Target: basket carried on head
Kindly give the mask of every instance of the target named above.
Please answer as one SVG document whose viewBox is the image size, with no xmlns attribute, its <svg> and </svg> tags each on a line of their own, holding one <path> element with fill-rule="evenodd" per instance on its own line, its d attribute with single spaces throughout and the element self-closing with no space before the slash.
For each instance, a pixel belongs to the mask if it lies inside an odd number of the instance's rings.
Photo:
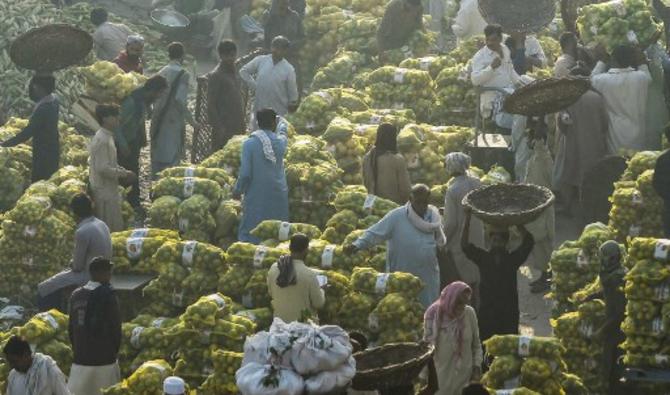
<svg viewBox="0 0 670 395">
<path fill-rule="evenodd" d="M 514 31 L 531 33 L 540 31 L 552 22 L 556 13 L 555 4 L 555 0 L 478 0 L 479 9 L 483 18 L 490 24 L 498 24 L 502 26 L 504 31 L 508 33 Z"/>
<path fill-rule="evenodd" d="M 529 116 L 541 116 L 557 112 L 563 110 L 576 102 L 590 87 L 590 83 L 588 79 L 575 77 L 566 77 L 564 78 L 551 78 L 534 81 L 527 85 L 518 89 L 511 95 L 506 98 L 503 105 L 503 110 L 508 113 Z"/>
<path fill-rule="evenodd" d="M 67 24 L 53 24 L 29 30 L 15 39 L 10 48 L 10 57 L 15 64 L 23 68 L 40 72 L 47 73 L 82 63 L 93 47 L 93 39 L 87 32 Z"/>
<path fill-rule="evenodd" d="M 412 384 L 433 354 L 434 347 L 427 343 L 396 343 L 374 348 L 354 354 L 356 361 L 357 371 L 352 383 L 352 388 L 361 391 L 369 391 L 399 387 Z"/>
<path fill-rule="evenodd" d="M 165 33 L 173 33 L 185 30 L 190 26 L 190 19 L 186 16 L 176 11 L 168 9 L 156 9 L 151 12 L 150 16 L 154 24 L 157 28 Z"/>
<path fill-rule="evenodd" d="M 543 211 L 553 204 L 555 198 L 552 192 L 547 188 L 535 185 L 525 184 L 506 184 L 496 184 L 477 189 L 472 191 L 464 197 L 463 204 L 471 208 L 474 215 L 486 223 L 495 226 L 506 227 L 530 223 L 541 215 Z"/>
</svg>

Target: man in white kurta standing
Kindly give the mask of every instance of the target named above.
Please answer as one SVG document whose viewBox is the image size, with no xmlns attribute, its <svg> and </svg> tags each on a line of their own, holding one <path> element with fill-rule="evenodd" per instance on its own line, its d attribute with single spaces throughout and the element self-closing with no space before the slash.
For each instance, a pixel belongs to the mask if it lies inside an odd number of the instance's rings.
<svg viewBox="0 0 670 395">
<path fill-rule="evenodd" d="M 169 64 L 161 69 L 158 74 L 164 77 L 168 83 L 168 89 L 164 90 L 154 106 L 151 127 L 151 153 L 152 175 L 154 176 L 165 168 L 177 166 L 184 156 L 184 148 L 185 128 L 187 122 L 195 128 L 197 123 L 188 107 L 188 96 L 191 77 L 183 65 L 185 53 L 183 43 L 174 42 L 168 45 Z"/>
<path fill-rule="evenodd" d="M 610 153 L 616 154 L 621 150 L 629 150 L 638 151 L 644 149 L 645 139 L 645 123 L 648 88 L 652 80 L 647 64 L 646 56 L 640 49 L 632 46 L 619 46 L 613 49 L 611 67 L 607 71 L 607 65 L 600 59 L 592 74 L 592 87 L 603 95 L 608 113 L 609 127 L 608 146 Z"/>
<path fill-rule="evenodd" d="M 289 40 L 282 36 L 276 36 L 271 43 L 271 54 L 256 57 L 240 69 L 240 75 L 242 79 L 255 94 L 253 110 L 253 114 L 262 109 L 273 109 L 278 115 L 283 116 L 297 109 L 298 101 L 298 93 L 295 69 L 285 58 L 290 46 Z M 251 125 L 256 124 L 255 119 Z M 252 126 L 252 130 L 257 129 Z"/>
<path fill-rule="evenodd" d="M 91 141 L 89 148 L 89 179 L 94 205 L 94 209 L 96 217 L 107 224 L 111 232 L 122 231 L 125 227 L 122 211 L 122 198 L 119 188 L 119 179 L 126 179 L 132 181 L 136 175 L 132 172 L 118 165 L 113 131 L 119 126 L 120 108 L 116 105 L 101 104 L 96 107 L 96 118 L 101 127 Z"/>
<path fill-rule="evenodd" d="M 94 8 L 90 14 L 90 20 L 96 28 L 92 36 L 95 48 L 96 56 L 99 60 L 108 61 L 114 60 L 126 47 L 128 37 L 134 34 L 126 25 L 108 22 L 108 12 L 103 8 Z"/>
</svg>

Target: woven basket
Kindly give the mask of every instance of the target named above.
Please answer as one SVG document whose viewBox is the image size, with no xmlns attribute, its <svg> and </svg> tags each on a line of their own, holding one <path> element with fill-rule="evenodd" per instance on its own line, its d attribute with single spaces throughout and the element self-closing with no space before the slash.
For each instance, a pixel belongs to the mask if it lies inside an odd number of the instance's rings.
<svg viewBox="0 0 670 395">
<path fill-rule="evenodd" d="M 488 24 L 498 24 L 502 26 L 504 31 L 508 33 L 513 31 L 526 32 L 530 33 L 535 32 L 539 32 L 553 21 L 556 11 L 555 4 L 555 0 L 479 0 L 479 11 Z"/>
<path fill-rule="evenodd" d="M 62 69 L 82 62 L 92 49 L 93 43 L 92 37 L 86 32 L 70 25 L 64 24 L 54 24 L 32 29 L 17 38 L 12 44 L 10 50 L 10 57 L 15 64 L 23 68 L 40 72 L 49 72 Z"/>
<path fill-rule="evenodd" d="M 590 87 L 589 79 L 573 77 L 567 77 L 565 78 L 551 78 L 534 81 L 527 85 L 518 89 L 511 95 L 506 98 L 503 106 L 503 110 L 508 113 L 529 116 L 542 116 L 560 111 L 575 103 Z"/>
<path fill-rule="evenodd" d="M 167 9 L 156 9 L 151 12 L 150 16 L 152 21 L 158 30 L 168 33 L 182 31 L 188 28 L 191 22 L 189 18 L 176 11 Z"/>
<path fill-rule="evenodd" d="M 503 227 L 527 224 L 538 218 L 544 210 L 553 204 L 555 198 L 552 192 L 547 188 L 535 185 L 523 184 L 496 184 L 473 190 L 463 198 L 463 204 L 471 208 L 473 214 L 487 224 Z"/>
<path fill-rule="evenodd" d="M 354 354 L 357 366 L 357 371 L 352 383 L 352 388 L 361 391 L 367 391 L 380 390 L 412 384 L 433 354 L 434 347 L 426 343 L 396 343 L 370 349 Z"/>
</svg>

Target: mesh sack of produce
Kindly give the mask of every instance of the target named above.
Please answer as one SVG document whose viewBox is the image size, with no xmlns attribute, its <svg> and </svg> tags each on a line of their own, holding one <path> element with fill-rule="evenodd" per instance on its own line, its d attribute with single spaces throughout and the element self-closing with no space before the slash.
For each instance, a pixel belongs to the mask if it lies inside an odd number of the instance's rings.
<svg viewBox="0 0 670 395">
<path fill-rule="evenodd" d="M 230 314 L 232 302 L 230 298 L 219 293 L 209 295 L 201 297 L 197 302 L 187 307 L 186 311 L 180 317 L 181 321 L 194 328 L 198 328 L 215 327 L 217 318 L 223 318 Z"/>
<path fill-rule="evenodd" d="M 367 259 L 367 254 L 364 252 L 358 252 L 354 254 L 346 254 L 343 247 L 340 245 L 330 244 L 325 241 L 320 240 L 315 242 L 310 243 L 310 248 L 305 262 L 308 266 L 325 270 L 333 270 L 341 272 L 351 272 L 355 266 L 359 265 Z"/>
<path fill-rule="evenodd" d="M 267 284 L 267 278 L 268 270 L 263 269 L 254 271 L 244 289 L 244 292 L 242 296 L 242 305 L 248 309 L 267 307 L 271 307 L 271 298 L 268 291 Z"/>
<path fill-rule="evenodd" d="M 178 166 L 174 167 L 171 167 L 164 170 L 159 173 L 159 178 L 172 177 L 194 177 L 208 179 L 216 182 L 224 189 L 230 189 L 234 181 L 226 171 L 222 169 L 212 168 L 201 166 L 190 167 L 184 166 Z"/>
<path fill-rule="evenodd" d="M 268 268 L 279 259 L 282 254 L 286 252 L 275 248 L 268 247 L 261 245 L 258 246 L 253 244 L 241 242 L 236 242 L 229 247 L 227 251 L 228 262 L 232 264 L 242 265 L 251 268 L 259 269 L 264 268 Z"/>
<path fill-rule="evenodd" d="M 439 100 L 439 105 L 436 109 L 433 119 L 445 123 L 461 125 L 470 125 L 472 121 L 472 114 L 477 104 L 477 95 L 475 89 L 470 82 L 469 69 L 465 64 L 458 64 L 442 69 L 435 79 L 435 87 L 437 100 Z"/>
<path fill-rule="evenodd" d="M 368 318 L 369 331 L 373 333 L 379 333 L 381 337 L 388 339 L 395 334 L 398 338 L 413 337 L 420 338 L 423 331 L 423 317 L 424 309 L 420 303 L 415 299 L 409 298 L 402 294 L 396 293 L 390 293 L 381 299 Z"/>
<path fill-rule="evenodd" d="M 115 264 L 115 271 L 119 273 L 153 273 L 158 271 L 158 268 L 154 266 L 155 262 L 151 259 L 156 252 L 166 241 L 178 239 L 178 237 L 143 237 L 145 236 L 112 233 L 112 244 L 113 252 L 112 259 Z"/>
<path fill-rule="evenodd" d="M 326 142 L 320 138 L 308 135 L 299 135 L 289 141 L 289 148 L 286 157 L 287 164 L 292 165 L 306 163 L 304 164 L 315 165 L 323 163 L 321 162 L 335 163 L 335 159 L 330 152 L 325 150 Z"/>
<path fill-rule="evenodd" d="M 416 298 L 423 288 L 424 284 L 419 278 L 409 273 L 398 272 L 390 273 L 380 273 L 371 268 L 355 267 L 352 273 L 351 280 L 351 287 L 358 291 L 373 295 L 382 296 L 393 293 L 400 293 L 412 298 Z"/>
<path fill-rule="evenodd" d="M 203 195 L 197 194 L 182 201 L 177 211 L 178 221 L 178 228 L 184 238 L 207 242 L 211 241 L 212 237 L 216 228 L 216 222 L 210 211 L 213 204 L 210 200 Z"/>
<path fill-rule="evenodd" d="M 409 123 L 416 121 L 416 116 L 413 110 L 407 109 L 371 109 L 367 111 L 354 112 L 342 115 L 344 117 L 357 124 L 379 125 L 383 123 L 389 123 L 394 125 L 399 129 L 400 129 Z"/>
<path fill-rule="evenodd" d="M 368 316 L 377 305 L 373 296 L 364 293 L 353 291 L 342 298 L 339 312 L 337 315 L 337 319 L 334 323 L 344 328 L 349 331 L 358 331 L 364 333 L 369 333 Z"/>
<path fill-rule="evenodd" d="M 148 211 L 149 221 L 152 227 L 167 229 L 178 229 L 179 223 L 177 214 L 179 206 L 181 203 L 181 199 L 173 196 L 163 196 L 153 201 Z"/>
<path fill-rule="evenodd" d="M 194 195 L 203 195 L 216 207 L 223 196 L 223 191 L 220 185 L 215 181 L 203 178 L 193 177 L 164 177 L 153 184 L 152 191 L 152 198 L 158 198 L 164 196 L 174 196 L 183 200 L 191 197 Z"/>
<path fill-rule="evenodd" d="M 351 292 L 349 281 L 349 278 L 344 274 L 334 271 L 329 270 L 323 271 L 318 270 L 317 275 L 320 283 L 324 290 L 326 298 L 325 304 L 319 311 L 319 319 L 321 323 L 328 323 L 335 322 L 337 318 L 337 314 L 342 306 L 342 299 Z"/>
<path fill-rule="evenodd" d="M 238 393 L 238 389 L 236 385 L 235 374 L 242 364 L 243 354 L 230 351 L 218 350 L 214 350 L 211 355 L 213 367 L 213 372 L 198 389 L 206 394 L 233 394 Z"/>
<path fill-rule="evenodd" d="M 294 235 L 298 233 L 304 234 L 311 239 L 317 239 L 321 237 L 321 231 L 314 225 L 299 223 L 292 223 L 275 220 L 267 220 L 261 222 L 258 226 L 251 231 L 252 235 L 262 240 L 275 239 L 275 240 L 284 241 L 289 240 Z"/>
<path fill-rule="evenodd" d="M 229 296 L 239 301 L 244 293 L 244 289 L 252 275 L 254 270 L 251 266 L 245 265 L 233 265 L 226 273 L 220 276 L 218 288 L 219 292 Z"/>
<path fill-rule="evenodd" d="M 482 383 L 491 388 L 503 388 L 507 387 L 506 383 L 516 380 L 518 380 L 521 370 L 522 360 L 518 357 L 514 355 L 502 355 L 493 359 L 488 371 L 482 376 Z"/>
<path fill-rule="evenodd" d="M 559 394 L 563 393 L 561 388 L 557 381 L 565 367 L 561 364 L 554 361 L 550 361 L 540 358 L 530 357 L 525 359 L 524 360 L 521 369 L 521 381 L 522 385 L 528 388 L 533 389 L 549 394 Z M 557 385 L 552 385 L 547 388 L 547 382 L 554 381 Z M 543 392 L 548 389 L 550 389 L 549 392 Z"/>
<path fill-rule="evenodd" d="M 644 48 L 652 43 L 652 39 L 662 27 L 654 20 L 652 7 L 644 0 L 613 0 L 605 3 L 587 5 L 581 8 L 577 22 L 585 43 L 596 42 L 603 44 L 610 50 L 619 45 L 641 44 Z"/>
<path fill-rule="evenodd" d="M 503 167 L 498 165 L 494 165 L 485 176 L 481 178 L 482 185 L 490 185 L 502 183 L 512 183 L 512 178 L 509 172 Z"/>
<path fill-rule="evenodd" d="M 330 217 L 335 213 L 335 208 L 327 201 L 314 201 L 298 199 L 291 199 L 289 202 L 290 220 L 293 222 L 297 222 L 313 224 L 321 228 L 325 227 L 325 224 Z M 337 193 L 333 191 L 329 196 L 333 196 Z"/>
<path fill-rule="evenodd" d="M 585 227 L 581 235 L 577 241 L 580 247 L 591 260 L 600 256 L 600 247 L 606 240 L 611 240 L 613 236 L 611 230 L 605 225 L 601 223 L 593 223 Z"/>
<path fill-rule="evenodd" d="M 485 46 L 485 39 L 483 35 L 476 35 L 460 42 L 453 50 L 449 52 L 448 56 L 453 59 L 454 62 L 458 64 L 464 64 L 470 61 L 474 56 L 481 48 Z"/>
<path fill-rule="evenodd" d="M 368 195 L 364 187 L 360 186 L 352 186 L 342 189 L 337 195 L 333 203 L 337 211 L 350 210 L 362 217 L 372 214 L 373 215 L 384 216 L 390 211 L 398 207 L 398 205 L 392 201 L 377 197 L 373 195 Z"/>
<path fill-rule="evenodd" d="M 214 239 L 218 245 L 226 248 L 236 240 L 241 214 L 242 207 L 240 202 L 236 200 L 226 200 L 222 202 L 214 213 L 214 218 L 216 226 L 216 229 L 214 233 Z"/>
<path fill-rule="evenodd" d="M 334 92 L 322 90 L 314 92 L 303 99 L 297 111 L 288 118 L 290 122 L 294 125 L 298 131 L 313 135 L 319 135 L 325 131 L 331 119 L 338 115 L 338 109 L 336 99 Z"/>
<path fill-rule="evenodd" d="M 413 110 L 420 121 L 429 121 L 435 99 L 432 80 L 428 72 L 417 70 L 384 66 L 370 73 L 368 77 L 368 92 L 373 101 L 373 106 L 380 108 L 408 108 Z"/>
<path fill-rule="evenodd" d="M 408 58 L 423 57 L 428 56 L 435 46 L 437 38 L 437 33 L 427 29 L 421 30 L 415 30 L 410 37 L 406 45 L 400 48 L 389 50 L 384 52 L 384 56 L 380 59 L 384 64 L 391 65 L 397 65 L 404 60 Z M 427 18 L 424 18 L 423 24 L 427 27 Z"/>
<path fill-rule="evenodd" d="M 273 316 L 272 310 L 269 308 L 258 308 L 256 309 L 249 309 L 241 310 L 235 313 L 232 317 L 239 316 L 247 318 L 255 323 L 257 330 L 267 330 L 270 326 L 272 324 Z"/>
<path fill-rule="evenodd" d="M 45 312 L 39 313 L 30 318 L 24 325 L 12 328 L 9 333 L 22 337 L 27 341 L 32 344 L 38 345 L 53 340 L 68 341 L 67 333 L 68 327 L 68 316 L 54 309 Z"/>
<path fill-rule="evenodd" d="M 157 261 L 156 265 L 160 267 L 169 262 L 174 262 L 186 268 L 190 271 L 202 271 L 212 275 L 217 275 L 226 271 L 226 265 L 225 252 L 218 247 L 205 243 L 194 241 L 169 241 L 162 245 L 157 251 L 153 258 Z"/>
<path fill-rule="evenodd" d="M 2 181 L 0 184 L 0 211 L 5 211 L 12 208 L 22 195 L 29 182 L 25 174 L 26 171 L 15 165 L 16 162 L 12 163 L 12 151 L 7 148 L 1 148 L 0 153 L 0 178 Z"/>
<path fill-rule="evenodd" d="M 431 78 L 436 79 L 439 74 L 447 67 L 452 66 L 454 61 L 450 58 L 446 56 L 427 56 L 425 57 L 404 59 L 399 65 L 400 68 L 416 69 L 429 72 Z"/>
<path fill-rule="evenodd" d="M 313 79 L 311 87 L 315 90 L 340 86 L 344 86 L 349 85 L 358 69 L 367 63 L 365 56 L 359 53 L 350 51 L 341 51 L 326 65 L 318 70 Z"/>
<path fill-rule="evenodd" d="M 543 358 L 549 360 L 560 361 L 564 350 L 556 338 L 542 337 L 530 337 L 515 335 L 496 335 L 484 342 L 486 348 L 488 353 L 494 356 L 511 355 L 517 355 L 523 357 L 534 357 Z"/>
<path fill-rule="evenodd" d="M 119 66 L 114 63 L 106 61 L 99 61 L 89 66 L 80 68 L 86 82 L 86 93 L 95 99 L 100 102 L 120 102 L 124 99 L 134 90 L 142 85 L 147 80 L 144 76 L 133 72 L 129 73 L 125 73 Z"/>
<path fill-rule="evenodd" d="M 636 181 L 641 174 L 648 170 L 653 170 L 655 167 L 656 161 L 662 152 L 656 151 L 642 151 L 636 153 L 628 160 L 627 167 L 622 177 L 622 181 Z"/>
<path fill-rule="evenodd" d="M 126 381 L 126 383 L 128 388 L 132 394 L 144 395 L 160 395 L 162 392 L 162 384 L 165 379 L 173 374 L 172 367 L 164 360 L 153 360 L 143 363 Z"/>
<path fill-rule="evenodd" d="M 247 137 L 246 135 L 236 135 L 231 138 L 221 150 L 217 151 L 201 162 L 201 166 L 209 168 L 223 169 L 228 174 L 238 175 L 241 159 L 242 146 Z"/>
</svg>

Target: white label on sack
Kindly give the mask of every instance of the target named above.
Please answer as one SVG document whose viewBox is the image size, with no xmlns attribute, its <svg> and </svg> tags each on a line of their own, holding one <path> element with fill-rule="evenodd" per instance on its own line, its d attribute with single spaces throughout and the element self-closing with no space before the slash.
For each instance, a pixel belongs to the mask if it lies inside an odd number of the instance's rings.
<svg viewBox="0 0 670 395">
<path fill-rule="evenodd" d="M 217 294 L 212 294 L 207 296 L 207 299 L 212 301 L 216 303 L 220 311 L 226 307 L 226 303 L 224 298 Z"/>
<path fill-rule="evenodd" d="M 23 257 L 21 260 L 21 263 L 26 266 L 32 266 L 33 264 L 33 257 L 31 256 L 27 257 Z"/>
<path fill-rule="evenodd" d="M 279 226 L 278 233 L 278 240 L 281 241 L 286 241 L 288 240 L 290 235 L 291 225 L 289 222 L 281 222 Z"/>
<path fill-rule="evenodd" d="M 327 276 L 323 275 L 317 275 L 317 280 L 320 287 L 323 287 L 327 285 L 328 284 L 328 280 Z"/>
<path fill-rule="evenodd" d="M 192 266 L 194 257 L 194 253 L 197 245 L 197 241 L 187 241 L 184 245 L 182 252 L 182 264 L 185 266 Z"/>
<path fill-rule="evenodd" d="M 392 108 L 397 110 L 401 110 L 405 108 L 405 107 L 404 103 L 400 102 L 395 102 L 394 104 L 393 102 Z"/>
<path fill-rule="evenodd" d="M 597 26 L 593 25 L 594 26 L 591 26 L 589 30 L 590 30 L 590 32 L 594 35 L 598 35 L 598 30 Z"/>
<path fill-rule="evenodd" d="M 326 151 L 330 152 L 331 154 L 335 154 L 336 152 L 336 146 L 334 145 L 329 145 L 331 144 L 327 145 L 326 146 Z"/>
<path fill-rule="evenodd" d="M 180 218 L 178 222 L 178 227 L 180 231 L 180 232 L 184 232 L 188 231 L 189 227 L 189 220 L 186 218 Z"/>
<path fill-rule="evenodd" d="M 397 68 L 394 74 L 394 82 L 400 84 L 401 84 L 404 82 L 404 78 L 407 71 L 406 69 L 402 68 Z"/>
<path fill-rule="evenodd" d="M 637 225 L 631 225 L 628 232 L 629 236 L 634 237 L 639 237 L 641 234 L 642 230 L 641 226 Z"/>
<path fill-rule="evenodd" d="M 165 373 L 166 369 L 166 368 L 159 364 L 154 362 L 147 362 L 142 365 L 145 367 L 155 369 L 159 371 L 161 375 Z"/>
<path fill-rule="evenodd" d="M 142 249 L 144 238 L 129 238 L 126 243 L 126 247 L 128 258 L 132 260 L 134 259 L 138 259 L 141 257 Z"/>
<path fill-rule="evenodd" d="M 305 126 L 308 130 L 312 130 L 315 129 L 316 125 L 316 123 L 312 121 L 308 121 Z"/>
<path fill-rule="evenodd" d="M 327 245 L 324 249 L 321 258 L 321 267 L 327 269 L 328 269 L 332 268 L 333 258 L 334 258 L 334 254 L 336 247 L 335 245 Z"/>
<path fill-rule="evenodd" d="M 371 210 L 373 207 L 377 197 L 375 195 L 369 194 L 368 194 L 364 202 L 363 207 L 364 210 Z"/>
<path fill-rule="evenodd" d="M 257 321 L 257 319 L 256 315 L 252 312 L 248 310 L 244 310 L 236 313 L 236 315 L 247 318 L 255 322 Z"/>
<path fill-rule="evenodd" d="M 143 238 L 147 237 L 149 233 L 149 229 L 147 228 L 138 228 L 131 231 L 130 238 Z"/>
<path fill-rule="evenodd" d="M 223 170 L 227 173 L 233 173 L 233 169 L 230 165 L 224 164 L 223 166 Z"/>
<path fill-rule="evenodd" d="M 381 273 L 377 275 L 375 286 L 375 292 L 378 294 L 382 295 L 386 293 L 386 288 L 387 284 L 390 274 L 388 273 Z"/>
<path fill-rule="evenodd" d="M 253 263 L 253 267 L 257 269 L 258 269 L 262 268 L 264 259 L 267 255 L 269 249 L 265 246 L 257 246 L 254 254 Z"/>
<path fill-rule="evenodd" d="M 332 105 L 333 103 L 333 99 L 331 95 L 327 92 L 322 91 L 318 91 L 313 94 L 315 95 L 322 98 L 326 101 L 327 101 L 329 105 Z"/>
<path fill-rule="evenodd" d="M 635 191 L 632 195 L 632 203 L 635 204 L 639 205 L 643 204 L 643 199 L 641 194 L 639 191 Z"/>
<path fill-rule="evenodd" d="M 584 337 L 588 339 L 592 337 L 594 332 L 593 327 L 592 325 L 584 322 L 582 322 L 579 327 L 579 331 Z"/>
<path fill-rule="evenodd" d="M 360 124 L 362 125 L 357 125 L 354 131 L 357 135 L 366 135 L 367 125 L 364 125 Z"/>
<path fill-rule="evenodd" d="M 470 81 L 470 71 L 468 67 L 465 67 L 460 69 L 457 79 L 460 81 Z"/>
<path fill-rule="evenodd" d="M 372 115 L 370 119 L 370 124 L 376 125 L 380 124 L 382 120 L 382 116 L 375 114 L 376 115 Z"/>
<path fill-rule="evenodd" d="M 195 186 L 195 179 L 192 177 L 186 177 L 184 179 L 183 194 L 185 198 L 188 198 L 192 196 L 194 192 Z"/>
<path fill-rule="evenodd" d="M 530 348 L 531 338 L 527 336 L 520 336 L 519 338 L 518 351 L 519 356 L 525 357 L 529 356 L 530 350 Z"/>
<path fill-rule="evenodd" d="M 504 389 L 500 390 L 496 390 L 495 393 L 497 395 L 513 395 L 515 389 Z"/>
<path fill-rule="evenodd" d="M 190 178 L 188 177 L 194 177 L 195 172 L 195 168 L 191 167 L 188 167 L 184 169 L 184 177 Z"/>
<path fill-rule="evenodd" d="M 211 335 L 211 331 L 207 330 L 200 332 L 200 342 L 203 344 L 208 344 L 210 343 Z"/>
<path fill-rule="evenodd" d="M 25 226 L 23 234 L 26 237 L 32 238 L 36 236 L 37 232 L 37 228 L 35 226 L 29 225 L 30 226 Z"/>
<path fill-rule="evenodd" d="M 418 153 L 411 153 L 407 155 L 406 160 L 408 169 L 416 169 L 420 167 L 421 166 L 421 162 Z"/>
<path fill-rule="evenodd" d="M 519 387 L 521 383 L 519 378 L 521 377 L 517 376 L 505 381 L 503 384 L 504 387 L 513 392 L 514 390 L 515 389 Z"/>
<path fill-rule="evenodd" d="M 655 249 L 654 258 L 660 260 L 664 260 L 662 261 L 668 260 L 668 259 L 670 252 L 670 240 L 666 239 L 660 239 L 659 241 L 658 239 Z"/>
<path fill-rule="evenodd" d="M 166 319 L 161 317 L 162 318 L 158 318 L 153 321 L 152 320 L 151 327 L 156 328 L 161 328 L 163 323 Z"/>
<path fill-rule="evenodd" d="M 51 200 L 49 198 L 41 196 L 37 197 L 34 197 L 35 201 L 41 203 L 44 207 L 45 209 L 49 210 L 52 206 Z"/>
<path fill-rule="evenodd" d="M 496 181 L 503 183 L 507 181 L 505 176 L 499 172 L 495 172 L 495 171 L 489 174 L 490 177 Z"/>
<path fill-rule="evenodd" d="M 428 71 L 433 61 L 433 58 L 421 58 L 420 61 L 420 69 L 424 71 Z"/>
<path fill-rule="evenodd" d="M 172 299 L 172 304 L 177 307 L 181 307 L 183 304 L 184 291 L 177 293 L 176 290 L 173 290 Z"/>
<path fill-rule="evenodd" d="M 379 319 L 377 315 L 378 314 L 371 313 L 368 318 L 368 326 L 371 331 L 375 332 L 379 330 Z"/>
<path fill-rule="evenodd" d="M 49 324 L 55 329 L 57 330 L 59 329 L 59 325 L 58 323 L 52 315 L 46 312 L 35 315 L 38 317 Z"/>
<path fill-rule="evenodd" d="M 253 298 L 250 292 L 249 292 L 242 296 L 242 305 L 247 308 L 253 308 Z"/>
<path fill-rule="evenodd" d="M 664 326 L 663 319 L 660 317 L 656 317 L 652 322 L 652 333 L 656 334 L 660 334 L 664 333 Z"/>
<path fill-rule="evenodd" d="M 670 297 L 670 284 L 666 283 L 654 287 L 654 293 L 656 300 L 661 301 L 667 301 Z"/>
<path fill-rule="evenodd" d="M 626 37 L 629 43 L 634 44 L 638 44 L 639 42 L 638 38 L 636 34 L 633 30 L 631 30 L 627 32 Z"/>
<path fill-rule="evenodd" d="M 577 262 L 576 262 L 578 267 L 584 267 L 588 265 L 589 264 L 589 260 L 584 251 L 580 249 L 577 256 Z"/>
<path fill-rule="evenodd" d="M 626 15 L 626 9 L 625 5 L 622 0 L 618 0 L 610 2 L 610 5 L 614 10 L 617 14 L 617 15 L 621 17 L 625 17 Z"/>
<path fill-rule="evenodd" d="M 663 365 L 667 364 L 670 360 L 670 357 L 667 355 L 657 354 L 655 355 L 654 356 L 654 360 L 657 365 Z"/>
<path fill-rule="evenodd" d="M 140 338 L 141 334 L 144 330 L 144 327 L 138 326 L 133 329 L 131 334 L 130 341 L 131 345 L 135 348 L 137 349 L 141 348 Z"/>
</svg>

